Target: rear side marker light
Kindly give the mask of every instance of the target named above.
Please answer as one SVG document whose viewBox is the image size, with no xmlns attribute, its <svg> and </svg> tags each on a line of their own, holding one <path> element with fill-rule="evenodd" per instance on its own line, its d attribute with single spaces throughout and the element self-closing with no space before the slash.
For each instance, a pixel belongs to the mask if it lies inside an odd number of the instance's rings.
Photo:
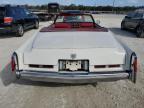
<svg viewBox="0 0 144 108">
<path fill-rule="evenodd" d="M 133 62 L 134 72 L 137 72 L 138 68 L 138 65 L 137 58 L 136 56 Z"/>
<path fill-rule="evenodd" d="M 14 57 L 12 57 L 11 60 L 11 69 L 13 73 L 16 69 L 16 65 Z"/>
<path fill-rule="evenodd" d="M 4 19 L 4 23 L 12 23 L 13 19 L 12 17 L 5 17 Z"/>
</svg>

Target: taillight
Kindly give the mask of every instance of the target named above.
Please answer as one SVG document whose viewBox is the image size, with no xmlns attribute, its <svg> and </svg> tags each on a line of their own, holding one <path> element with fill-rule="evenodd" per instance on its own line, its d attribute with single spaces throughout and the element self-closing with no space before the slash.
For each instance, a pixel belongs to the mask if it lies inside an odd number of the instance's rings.
<svg viewBox="0 0 144 108">
<path fill-rule="evenodd" d="M 137 76 L 138 68 L 138 64 L 137 57 L 135 53 L 134 52 L 131 56 L 131 61 L 130 68 L 131 70 L 130 77 L 129 77 L 132 82 L 135 83 L 136 83 Z"/>
<path fill-rule="evenodd" d="M 134 72 L 137 72 L 138 70 L 138 66 L 137 57 L 135 57 L 133 63 Z"/>
<path fill-rule="evenodd" d="M 4 17 L 4 23 L 12 23 L 13 19 L 12 17 Z"/>
<path fill-rule="evenodd" d="M 16 69 L 16 65 L 14 56 L 12 56 L 11 61 L 11 69 L 13 73 Z"/>
</svg>

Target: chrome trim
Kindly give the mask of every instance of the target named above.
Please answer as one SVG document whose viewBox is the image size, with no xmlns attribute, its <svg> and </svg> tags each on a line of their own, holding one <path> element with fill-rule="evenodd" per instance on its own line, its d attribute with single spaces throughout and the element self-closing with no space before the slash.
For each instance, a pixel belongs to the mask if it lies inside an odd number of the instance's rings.
<svg viewBox="0 0 144 108">
<path fill-rule="evenodd" d="M 17 71 L 16 73 L 19 77 L 19 78 L 32 80 L 33 81 L 41 81 L 48 82 L 65 83 L 94 83 L 100 81 L 115 81 L 123 79 L 128 79 L 129 77 L 129 73 L 127 72 L 113 72 L 107 73 L 109 72 L 105 73 L 107 72 L 101 73 L 102 72 L 96 73 L 88 73 L 84 74 L 83 72 L 83 74 L 77 73 L 64 73 L 52 72 L 48 72 L 32 71 Z"/>
</svg>

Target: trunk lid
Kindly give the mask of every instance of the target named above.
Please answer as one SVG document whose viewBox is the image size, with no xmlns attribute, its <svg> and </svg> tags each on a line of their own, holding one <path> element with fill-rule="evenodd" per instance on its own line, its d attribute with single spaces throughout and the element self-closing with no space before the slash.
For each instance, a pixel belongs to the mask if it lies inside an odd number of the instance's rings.
<svg viewBox="0 0 144 108">
<path fill-rule="evenodd" d="M 29 64 L 33 64 L 50 65 L 58 65 L 58 61 L 61 60 L 72 60 L 72 54 L 75 54 L 76 56 L 75 60 L 89 60 L 91 66 L 92 65 L 100 65 L 117 64 L 124 64 L 125 62 L 125 52 L 117 49 L 115 48 L 95 48 L 93 49 L 51 49 L 47 50 L 43 49 L 35 49 L 30 52 L 25 52 L 24 55 L 24 64 L 28 65 Z"/>
<path fill-rule="evenodd" d="M 24 64 L 34 64 L 53 65 L 58 65 L 58 60 L 61 59 L 72 59 L 71 56 L 72 54 L 76 54 L 76 59 L 81 60 L 88 60 L 90 61 L 90 65 L 96 65 L 115 64 L 124 64 L 125 60 L 125 51 L 121 46 L 115 39 L 112 35 L 111 33 L 107 32 L 49 32 L 45 33 L 39 33 L 34 40 L 32 45 L 32 49 L 29 51 L 24 53 Z"/>
<path fill-rule="evenodd" d="M 115 38 L 110 34 L 112 33 L 106 32 L 47 32 L 43 33 L 39 33 L 36 37 L 33 43 L 33 49 L 80 49 L 97 48 L 113 48 L 117 47 L 118 44 L 117 43 L 115 40 Z"/>
</svg>

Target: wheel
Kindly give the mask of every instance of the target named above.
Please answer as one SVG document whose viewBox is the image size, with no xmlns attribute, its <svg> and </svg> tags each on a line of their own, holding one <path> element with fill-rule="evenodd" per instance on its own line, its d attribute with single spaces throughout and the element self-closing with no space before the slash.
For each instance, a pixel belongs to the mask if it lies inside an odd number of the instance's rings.
<svg viewBox="0 0 144 108">
<path fill-rule="evenodd" d="M 39 27 L 39 21 L 35 21 L 34 28 L 34 29 L 38 29 Z"/>
<path fill-rule="evenodd" d="M 126 30 L 125 26 L 125 22 L 123 21 L 122 20 L 121 26 L 121 30 Z"/>
<path fill-rule="evenodd" d="M 17 37 L 22 37 L 24 33 L 24 29 L 22 25 L 20 23 L 17 27 L 16 34 Z"/>
<path fill-rule="evenodd" d="M 136 36 L 140 38 L 144 38 L 144 27 L 140 26 L 139 25 L 136 29 Z"/>
</svg>

